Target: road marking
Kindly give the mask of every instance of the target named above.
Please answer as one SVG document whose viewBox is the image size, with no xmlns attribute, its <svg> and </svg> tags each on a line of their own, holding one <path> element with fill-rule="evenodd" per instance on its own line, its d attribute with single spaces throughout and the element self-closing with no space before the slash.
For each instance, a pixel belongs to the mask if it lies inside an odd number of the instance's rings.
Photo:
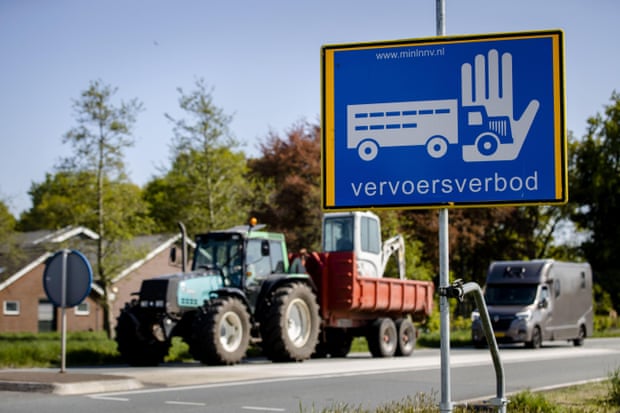
<svg viewBox="0 0 620 413">
<path fill-rule="evenodd" d="M 282 408 L 271 408 L 267 407 L 251 406 L 242 406 L 242 409 L 249 410 L 265 411 L 282 412 L 286 410 Z"/>
<path fill-rule="evenodd" d="M 192 402 L 172 401 L 165 401 L 165 404 L 173 405 L 177 405 L 196 406 L 204 406 L 207 404 L 205 403 Z"/>
<path fill-rule="evenodd" d="M 102 395 L 101 396 L 95 395 L 91 395 L 90 398 L 101 400 L 116 401 L 122 401 L 127 402 L 131 399 L 127 398 L 114 397 Z"/>
</svg>

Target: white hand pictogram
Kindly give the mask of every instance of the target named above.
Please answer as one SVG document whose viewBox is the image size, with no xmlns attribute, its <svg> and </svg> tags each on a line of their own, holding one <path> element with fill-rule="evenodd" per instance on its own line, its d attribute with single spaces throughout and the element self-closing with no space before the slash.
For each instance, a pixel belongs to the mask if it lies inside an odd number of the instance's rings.
<svg viewBox="0 0 620 413">
<path fill-rule="evenodd" d="M 476 55 L 474 63 L 474 74 L 472 78 L 472 66 L 469 62 L 462 65 L 461 70 L 462 106 L 484 106 L 489 117 L 508 117 L 512 132 L 513 142 L 510 147 L 505 146 L 499 150 L 494 159 L 513 159 L 518 155 L 539 108 L 539 102 L 532 99 L 519 119 L 515 118 L 513 103 L 512 56 L 509 52 L 502 55 L 501 68 L 501 74 L 497 50 L 493 49 L 488 52 L 488 77 L 487 73 L 487 63 L 484 55 Z"/>
</svg>

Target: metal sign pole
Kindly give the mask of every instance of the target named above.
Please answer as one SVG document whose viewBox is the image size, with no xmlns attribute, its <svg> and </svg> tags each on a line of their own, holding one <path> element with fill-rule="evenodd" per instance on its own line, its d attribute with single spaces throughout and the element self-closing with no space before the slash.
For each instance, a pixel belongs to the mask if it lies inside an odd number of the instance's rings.
<svg viewBox="0 0 620 413">
<path fill-rule="evenodd" d="M 61 290 L 61 368 L 60 372 L 64 373 L 66 369 L 66 314 L 67 292 L 67 259 L 69 252 L 68 250 L 64 250 L 62 260 Z"/>
<path fill-rule="evenodd" d="M 450 313 L 448 297 L 443 293 L 449 286 L 449 247 L 448 224 L 448 208 L 441 208 L 438 216 L 439 224 L 439 274 L 440 308 L 440 350 L 441 372 L 441 394 L 440 411 L 450 413 L 452 409 L 450 381 Z M 436 0 L 436 26 L 437 36 L 445 36 L 445 0 Z"/>
</svg>

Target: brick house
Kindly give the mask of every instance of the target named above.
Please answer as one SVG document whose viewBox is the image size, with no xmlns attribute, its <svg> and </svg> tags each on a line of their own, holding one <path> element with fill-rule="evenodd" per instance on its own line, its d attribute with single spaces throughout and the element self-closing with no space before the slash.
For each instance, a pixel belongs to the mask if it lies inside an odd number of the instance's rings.
<svg viewBox="0 0 620 413">
<path fill-rule="evenodd" d="M 19 259 L 10 261 L 0 252 L 0 332 L 39 332 L 60 330 L 60 310 L 48 298 L 43 287 L 43 275 L 47 259 L 53 256 L 54 252 L 65 248 L 78 250 L 86 256 L 94 269 L 97 233 L 83 227 L 69 227 L 58 231 L 39 231 L 16 234 L 20 252 Z M 153 235 L 136 237 L 127 246 L 135 252 L 129 255 L 118 276 L 113 279 L 113 296 L 112 311 L 115 316 L 119 313 L 125 302 L 131 300 L 131 293 L 138 290 L 142 279 L 168 273 L 179 272 L 179 268 L 168 262 L 169 249 L 180 236 Z M 94 281 L 88 297 L 79 305 L 66 310 L 68 331 L 102 330 L 103 326 L 103 313 L 100 303 L 104 290 Z"/>
</svg>

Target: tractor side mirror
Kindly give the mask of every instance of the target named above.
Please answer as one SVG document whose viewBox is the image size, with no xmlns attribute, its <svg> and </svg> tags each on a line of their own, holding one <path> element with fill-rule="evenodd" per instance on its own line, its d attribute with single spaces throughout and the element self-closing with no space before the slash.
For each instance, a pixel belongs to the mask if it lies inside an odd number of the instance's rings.
<svg viewBox="0 0 620 413">
<path fill-rule="evenodd" d="M 261 255 L 264 256 L 269 256 L 270 254 L 270 247 L 269 242 L 265 240 L 261 242 Z"/>
</svg>

